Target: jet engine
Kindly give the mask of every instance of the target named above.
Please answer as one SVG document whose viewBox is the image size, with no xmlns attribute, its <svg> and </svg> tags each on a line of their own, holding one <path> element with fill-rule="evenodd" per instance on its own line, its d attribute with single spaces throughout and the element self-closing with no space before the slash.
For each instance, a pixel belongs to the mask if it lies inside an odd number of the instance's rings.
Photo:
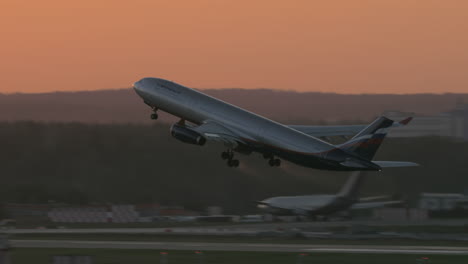
<svg viewBox="0 0 468 264">
<path fill-rule="evenodd" d="M 173 124 L 170 130 L 171 135 L 175 138 L 185 143 L 193 144 L 202 146 L 206 143 L 206 139 L 204 136 L 197 132 L 185 126 L 178 124 Z"/>
</svg>

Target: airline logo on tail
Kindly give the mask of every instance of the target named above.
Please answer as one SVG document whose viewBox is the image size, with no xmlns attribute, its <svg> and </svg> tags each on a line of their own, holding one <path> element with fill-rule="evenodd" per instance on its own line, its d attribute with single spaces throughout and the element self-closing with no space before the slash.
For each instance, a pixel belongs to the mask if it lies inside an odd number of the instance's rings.
<svg viewBox="0 0 468 264">
<path fill-rule="evenodd" d="M 393 126 L 394 121 L 389 119 L 385 117 L 380 117 L 360 132 L 347 142 L 339 146 L 342 150 L 356 154 L 368 160 L 372 159 L 380 146 L 388 132 L 388 129 Z"/>
</svg>

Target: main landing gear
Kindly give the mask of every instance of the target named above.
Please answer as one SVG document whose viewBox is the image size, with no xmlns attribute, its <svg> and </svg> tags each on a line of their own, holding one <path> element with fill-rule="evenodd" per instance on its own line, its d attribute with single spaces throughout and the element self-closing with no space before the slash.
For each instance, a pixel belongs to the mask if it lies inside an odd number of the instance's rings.
<svg viewBox="0 0 468 264">
<path fill-rule="evenodd" d="M 279 159 L 270 159 L 268 162 L 268 164 L 272 167 L 279 167 L 281 164 L 281 160 Z"/>
<path fill-rule="evenodd" d="M 268 164 L 272 167 L 279 167 L 281 164 L 281 160 L 276 158 L 274 158 L 274 156 L 272 154 L 268 153 L 264 153 L 263 156 L 266 159 L 268 159 Z"/>
<path fill-rule="evenodd" d="M 152 120 L 157 120 L 158 118 L 157 110 L 159 110 L 155 107 L 152 107 L 153 111 L 153 112 L 150 117 L 151 117 Z"/>
<path fill-rule="evenodd" d="M 227 165 L 230 167 L 238 167 L 240 163 L 239 160 L 235 159 L 234 158 L 234 152 L 232 150 L 228 150 L 221 153 L 221 157 L 223 160 L 227 160 Z"/>
</svg>

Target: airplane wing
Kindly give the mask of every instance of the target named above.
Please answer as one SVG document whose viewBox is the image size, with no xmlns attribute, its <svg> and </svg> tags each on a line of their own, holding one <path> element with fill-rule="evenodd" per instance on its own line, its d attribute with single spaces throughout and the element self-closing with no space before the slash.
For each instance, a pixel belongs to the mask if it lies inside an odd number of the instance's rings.
<svg viewBox="0 0 468 264">
<path fill-rule="evenodd" d="M 360 125 L 338 126 L 317 126 L 297 125 L 289 125 L 289 127 L 299 131 L 306 134 L 316 137 L 340 136 L 351 136 L 356 134 L 360 131 L 364 129 L 367 125 Z"/>
<path fill-rule="evenodd" d="M 241 138 L 243 137 L 250 138 L 241 132 L 212 121 L 209 121 L 201 125 L 189 128 L 201 134 L 208 140 L 224 143 L 224 144 L 232 147 L 236 147 L 240 143 L 245 143 Z"/>
<path fill-rule="evenodd" d="M 352 205 L 350 209 L 367 209 L 384 207 L 388 205 L 398 204 L 402 204 L 404 202 L 402 201 L 384 201 L 380 202 L 368 202 L 356 203 Z"/>
<path fill-rule="evenodd" d="M 354 125 L 332 126 L 319 126 L 297 125 L 288 125 L 288 127 L 292 128 L 306 134 L 316 137 L 344 136 L 351 136 L 356 134 L 361 131 L 368 126 L 367 124 L 365 125 Z M 395 122 L 391 127 L 397 127 L 407 125 L 412 119 L 412 117 L 409 117 L 399 122 Z"/>
</svg>

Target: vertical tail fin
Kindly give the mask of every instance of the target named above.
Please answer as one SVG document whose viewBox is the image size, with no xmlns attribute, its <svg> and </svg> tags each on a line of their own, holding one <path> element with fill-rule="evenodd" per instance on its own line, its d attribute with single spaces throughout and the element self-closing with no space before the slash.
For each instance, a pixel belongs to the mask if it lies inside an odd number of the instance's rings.
<svg viewBox="0 0 468 264">
<path fill-rule="evenodd" d="M 361 172 L 357 171 L 353 172 L 337 195 L 337 196 L 345 198 L 353 199 L 357 199 L 359 190 L 362 184 L 363 180 L 363 176 Z"/>
<path fill-rule="evenodd" d="M 368 160 L 372 160 L 372 159 L 383 141 L 383 140 L 388 132 L 388 128 L 392 127 L 394 121 L 382 116 L 378 118 L 351 139 L 338 147 L 344 150 L 358 155 Z"/>
</svg>

